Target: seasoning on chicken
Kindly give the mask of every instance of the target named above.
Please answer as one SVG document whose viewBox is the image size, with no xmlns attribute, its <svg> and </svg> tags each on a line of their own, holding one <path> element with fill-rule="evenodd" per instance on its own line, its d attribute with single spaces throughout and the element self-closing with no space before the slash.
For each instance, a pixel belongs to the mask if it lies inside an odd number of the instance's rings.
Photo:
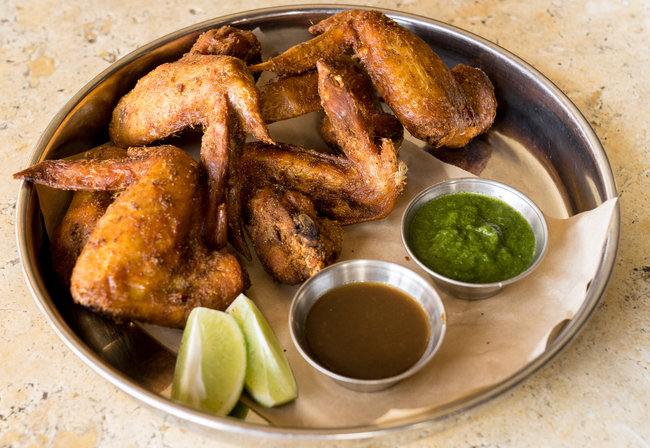
<svg viewBox="0 0 650 448">
<path fill-rule="evenodd" d="M 60 224 L 55 230 L 52 236 L 50 245 L 52 262 L 54 271 L 61 284 L 69 288 L 71 274 L 77 259 L 86 243 L 96 224 L 114 199 L 113 191 L 75 191 L 70 204 Z M 112 146 L 103 146 L 86 152 L 85 159 L 100 160 L 126 158 L 127 154 L 125 150 Z"/>
<path fill-rule="evenodd" d="M 275 186 L 261 188 L 255 191 L 253 197 L 248 200 L 244 208 L 244 220 L 255 249 L 265 271 L 274 278 L 282 283 L 293 285 L 301 283 L 335 261 L 341 253 L 343 230 L 339 224 L 319 215 L 310 199 L 300 193 Z"/>
<path fill-rule="evenodd" d="M 199 36 L 189 52 L 189 54 L 218 55 L 222 55 L 231 56 L 242 60 L 249 65 L 261 62 L 261 44 L 257 38 L 252 32 L 243 30 L 230 26 L 223 26 L 223 27 L 206 31 Z"/>
<path fill-rule="evenodd" d="M 57 188 L 101 190 L 124 190 L 100 218 L 77 260 L 71 277 L 71 293 L 75 302 L 119 321 L 134 320 L 170 327 L 183 327 L 192 309 L 199 306 L 223 310 L 245 289 L 247 277 L 235 256 L 222 251 L 208 251 L 201 237 L 203 198 L 203 190 L 198 163 L 180 149 L 170 145 L 153 148 L 130 148 L 128 159 L 108 160 L 45 161 L 14 175 L 15 178 L 41 183 Z"/>
<path fill-rule="evenodd" d="M 406 166 L 398 160 L 396 149 L 390 140 L 382 138 L 380 145 L 376 145 L 353 94 L 347 86 L 344 77 L 325 62 L 319 61 L 319 93 L 324 108 L 336 131 L 337 140 L 346 157 L 325 154 L 317 151 L 288 144 L 269 145 L 262 142 L 245 144 L 241 162 L 247 186 L 280 185 L 286 189 L 298 191 L 311 199 L 319 213 L 344 225 L 348 225 L 383 218 L 391 212 L 404 186 Z"/>
<path fill-rule="evenodd" d="M 229 239 L 237 251 L 250 260 L 250 253 L 246 244 L 241 225 L 241 205 L 239 201 L 238 157 L 248 132 L 268 144 L 273 143 L 262 117 L 259 105 L 259 92 L 245 62 L 235 57 L 200 53 L 204 51 L 215 51 L 216 46 L 203 45 L 201 39 L 192 51 L 176 62 L 161 65 L 139 80 L 135 88 L 121 99 L 114 110 L 109 129 L 110 138 L 117 146 L 124 147 L 145 145 L 176 134 L 188 127 L 202 126 L 204 130 L 201 147 L 201 161 L 208 173 L 209 192 L 205 236 L 207 243 L 214 249 L 224 248 Z"/>
<path fill-rule="evenodd" d="M 61 222 L 52 235 L 50 246 L 52 266 L 59 281 L 63 286 L 70 287 L 70 277 L 75 264 L 80 253 L 98 221 L 104 214 L 114 198 L 113 192 L 107 191 L 80 191 L 73 192 L 72 199 Z M 125 150 L 112 146 L 102 146 L 84 153 L 84 159 L 96 160 L 119 159 L 128 157 Z"/>
<path fill-rule="evenodd" d="M 408 131 L 415 137 L 435 146 L 461 147 L 490 127 L 496 115 L 496 103 L 493 86 L 486 75 L 479 69 L 461 65 L 450 70 L 425 42 L 378 11 L 349 10 L 334 15 L 309 28 L 310 33 L 319 35 L 312 39 L 295 46 L 266 62 L 250 67 L 251 71 L 272 70 L 281 75 L 301 73 L 313 68 L 318 60 L 330 60 L 351 48 L 367 70 L 382 97 Z"/>
<path fill-rule="evenodd" d="M 267 124 L 300 116 L 309 113 L 324 110 L 318 92 L 318 73 L 315 68 L 300 74 L 274 77 L 260 88 L 262 113 Z M 396 148 L 400 148 L 404 134 L 403 127 L 394 115 L 385 112 L 382 107 L 381 102 L 372 81 L 363 67 L 349 55 L 341 54 L 328 63 L 344 77 L 350 89 L 356 97 L 357 103 L 367 125 L 373 134 L 378 138 L 390 138 Z M 333 128 L 328 116 L 324 116 L 320 128 L 321 136 L 325 143 L 333 149 L 340 151 Z"/>
</svg>

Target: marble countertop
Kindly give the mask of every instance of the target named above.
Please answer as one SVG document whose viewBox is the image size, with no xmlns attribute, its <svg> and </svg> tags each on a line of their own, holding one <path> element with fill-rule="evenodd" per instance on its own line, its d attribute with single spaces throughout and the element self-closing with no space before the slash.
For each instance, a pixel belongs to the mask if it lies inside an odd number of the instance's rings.
<svg viewBox="0 0 650 448">
<path fill-rule="evenodd" d="M 648 129 L 650 96 L 650 6 L 641 0 L 559 0 L 537 3 L 508 0 L 469 1 L 411 0 L 395 1 L 379 0 L 360 3 L 427 16 L 465 29 L 503 47 L 534 66 L 565 92 L 590 122 L 607 152 L 619 189 L 622 214 L 619 253 L 609 287 L 587 327 L 554 360 L 474 418 L 417 440 L 396 436 L 376 444 L 407 447 L 650 447 L 650 189 L 650 137 Z M 0 447 L 224 447 L 249 445 L 252 441 L 211 436 L 154 411 L 122 392 L 83 363 L 52 330 L 32 298 L 24 280 L 15 239 L 15 207 L 19 183 L 10 176 L 26 166 L 38 138 L 54 115 L 76 91 L 111 63 L 139 47 L 174 30 L 215 17 L 245 10 L 300 2 L 268 0 L 217 2 L 202 0 L 179 1 L 71 0 L 62 3 L 46 0 L 0 1 L 0 135 L 3 179 L 0 188 Z M 254 439 L 261 446 L 274 446 L 278 441 Z"/>
</svg>

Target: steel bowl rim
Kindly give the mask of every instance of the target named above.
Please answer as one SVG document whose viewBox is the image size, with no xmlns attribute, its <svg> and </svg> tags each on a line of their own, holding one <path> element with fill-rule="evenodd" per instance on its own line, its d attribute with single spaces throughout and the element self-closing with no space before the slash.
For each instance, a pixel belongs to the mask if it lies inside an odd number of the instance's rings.
<svg viewBox="0 0 650 448">
<path fill-rule="evenodd" d="M 393 262 L 381 260 L 354 259 L 335 263 L 325 268 L 304 282 L 294 295 L 289 309 L 288 322 L 291 339 L 301 356 L 312 366 L 325 375 L 340 382 L 369 386 L 377 386 L 396 383 L 414 375 L 432 360 L 440 348 L 446 332 L 446 313 L 444 305 L 438 293 L 432 285 L 420 275 L 410 269 Z M 308 353 L 304 349 L 297 339 L 293 325 L 295 310 L 301 297 L 308 288 L 321 277 L 333 271 L 370 263 L 388 268 L 394 271 L 412 274 L 428 290 L 432 293 L 433 301 L 438 312 L 441 316 L 441 331 L 430 353 L 424 355 L 409 369 L 397 375 L 385 378 L 368 380 L 349 377 L 333 372 L 321 365 Z M 359 282 L 351 282 L 337 285 L 337 287 Z M 394 286 L 384 282 L 376 282 Z"/>
<path fill-rule="evenodd" d="M 152 407 L 189 422 L 210 428 L 246 435 L 287 439 L 349 440 L 384 436 L 400 431 L 415 431 L 452 417 L 474 410 L 509 391 L 535 373 L 575 339 L 595 310 L 610 280 L 617 255 L 620 235 L 620 201 L 616 204 L 598 270 L 582 306 L 566 327 L 541 355 L 501 382 L 476 394 L 439 407 L 427 413 L 380 425 L 337 428 L 270 427 L 211 416 L 163 398 L 135 384 L 120 372 L 106 364 L 79 339 L 61 320 L 57 310 L 47 305 L 48 301 L 42 291 L 44 285 L 35 269 L 28 248 L 26 230 L 22 225 L 27 219 L 29 200 L 34 192 L 34 186 L 21 180 L 16 207 L 16 230 L 17 248 L 27 285 L 41 311 L 52 328 L 68 347 L 83 361 L 105 379 L 123 391 Z M 81 88 L 57 113 L 36 143 L 30 161 L 30 166 L 43 160 L 45 146 L 58 126 L 79 101 L 124 64 L 133 61 L 165 43 L 214 26 L 268 16 L 278 17 L 307 13 L 319 13 L 333 14 L 348 9 L 375 9 L 383 12 L 399 22 L 440 30 L 460 40 L 470 42 L 505 59 L 530 77 L 533 82 L 542 88 L 578 123 L 577 130 L 588 142 L 604 177 L 604 199 L 618 198 L 618 194 L 615 180 L 608 158 L 600 141 L 584 116 L 565 94 L 538 70 L 509 51 L 475 34 L 430 18 L 394 10 L 341 4 L 341 5 L 306 4 L 280 7 L 262 8 L 213 18 L 178 30 L 153 41 L 129 53 L 108 67 Z"/>
<path fill-rule="evenodd" d="M 423 270 L 440 281 L 456 286 L 474 289 L 503 288 L 518 281 L 531 274 L 542 262 L 547 252 L 549 244 L 549 233 L 546 218 L 534 201 L 516 188 L 496 180 L 473 177 L 458 178 L 445 180 L 426 188 L 410 201 L 405 210 L 402 216 L 401 223 L 401 239 L 404 246 L 409 255 L 416 263 Z M 431 269 L 423 263 L 416 257 L 406 239 L 405 233 L 406 221 L 407 216 L 414 206 L 423 197 L 427 195 L 433 190 L 458 183 L 481 184 L 486 184 L 495 186 L 503 190 L 507 190 L 524 200 L 533 210 L 540 219 L 542 225 L 543 243 L 542 249 L 536 260 L 525 270 L 516 276 L 502 281 L 487 283 L 470 283 L 457 280 L 446 277 Z M 461 192 L 467 192 L 494 197 L 486 194 L 477 192 L 469 188 L 464 188 Z M 443 196 L 443 194 L 432 198 L 433 199 Z"/>
</svg>

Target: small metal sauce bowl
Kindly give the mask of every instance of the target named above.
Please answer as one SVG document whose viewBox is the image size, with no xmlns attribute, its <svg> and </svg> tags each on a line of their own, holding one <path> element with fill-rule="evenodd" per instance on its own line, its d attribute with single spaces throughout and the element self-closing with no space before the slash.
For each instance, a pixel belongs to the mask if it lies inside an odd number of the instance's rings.
<svg viewBox="0 0 650 448">
<path fill-rule="evenodd" d="M 297 292 L 292 302 L 289 314 L 289 326 L 292 339 L 300 354 L 314 367 L 348 389 L 363 392 L 373 392 L 386 389 L 416 373 L 431 360 L 441 345 L 446 329 L 446 316 L 442 302 L 438 294 L 429 282 L 411 270 L 393 263 L 375 260 L 353 260 L 337 263 L 324 269 L 306 281 Z M 367 282 L 380 283 L 391 286 L 406 293 L 420 304 L 427 315 L 430 326 L 429 342 L 424 353 L 417 363 L 399 375 L 386 378 L 369 380 L 346 377 L 335 373 L 322 366 L 313 355 L 305 335 L 305 325 L 308 314 L 313 304 L 327 292 L 342 286 L 359 282 Z"/>
<path fill-rule="evenodd" d="M 547 252 L 549 236 L 547 224 L 543 214 L 532 200 L 514 188 L 496 181 L 477 178 L 462 178 L 442 182 L 428 188 L 415 197 L 407 207 L 402 218 L 401 229 L 402 241 L 408 253 L 419 266 L 429 274 L 434 282 L 441 290 L 459 298 L 473 300 L 483 299 L 493 296 L 505 287 L 529 275 L 540 263 Z M 506 203 L 522 214 L 532 227 L 536 244 L 535 250 L 530 266 L 524 271 L 515 277 L 498 282 L 477 284 L 459 281 L 447 278 L 427 267 L 416 257 L 409 246 L 409 230 L 416 213 L 428 202 L 440 196 L 461 192 L 467 192 L 480 194 L 499 199 Z"/>
</svg>

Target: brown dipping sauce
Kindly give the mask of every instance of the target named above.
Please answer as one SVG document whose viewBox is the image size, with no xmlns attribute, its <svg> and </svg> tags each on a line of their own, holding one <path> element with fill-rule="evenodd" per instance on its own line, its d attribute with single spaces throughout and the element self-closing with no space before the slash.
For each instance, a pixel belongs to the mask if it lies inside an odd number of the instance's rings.
<svg viewBox="0 0 650 448">
<path fill-rule="evenodd" d="M 395 376 L 407 370 L 415 364 L 425 352 L 430 336 L 430 326 L 426 313 L 417 301 L 399 289 L 381 283 L 367 282 L 360 282 L 347 285 L 331 290 L 318 299 L 309 311 L 305 326 L 306 339 L 315 358 L 330 371 L 348 377 L 359 379 L 380 379 Z"/>
</svg>

